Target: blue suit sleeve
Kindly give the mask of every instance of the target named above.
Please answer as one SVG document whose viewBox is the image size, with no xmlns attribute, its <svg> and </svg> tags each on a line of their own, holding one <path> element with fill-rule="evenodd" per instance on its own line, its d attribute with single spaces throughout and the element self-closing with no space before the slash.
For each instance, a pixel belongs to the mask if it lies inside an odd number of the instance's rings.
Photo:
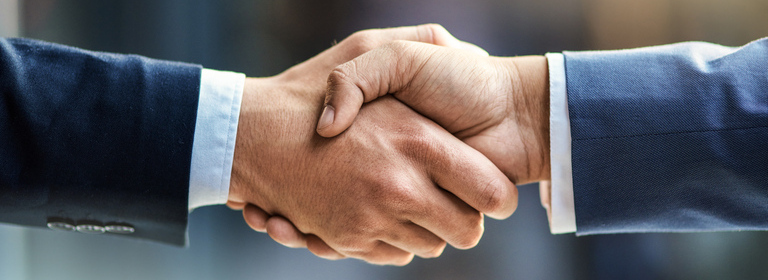
<svg viewBox="0 0 768 280">
<path fill-rule="evenodd" d="M 92 52 L 54 44 L 24 39 L 0 39 L 0 222 L 44 227 L 51 218 L 70 220 L 74 223 L 104 223 L 127 224 L 136 230 L 129 236 L 180 245 L 185 245 L 190 160 L 197 108 L 201 70 L 200 66 L 148 59 L 140 56 Z"/>
<path fill-rule="evenodd" d="M 571 122 L 574 199 L 578 234 L 735 230 L 768 230 L 768 39 L 761 39 L 739 48 L 730 48 L 712 44 L 694 42 L 630 50 L 597 52 L 564 52 L 565 60 L 569 116 Z"/>
</svg>

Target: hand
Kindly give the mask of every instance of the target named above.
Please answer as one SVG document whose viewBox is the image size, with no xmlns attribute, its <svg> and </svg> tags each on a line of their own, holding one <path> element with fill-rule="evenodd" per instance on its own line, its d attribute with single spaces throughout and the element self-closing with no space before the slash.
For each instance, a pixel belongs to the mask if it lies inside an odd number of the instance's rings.
<svg viewBox="0 0 768 280">
<path fill-rule="evenodd" d="M 439 124 L 493 161 L 514 183 L 519 184 L 549 179 L 550 175 L 549 152 L 549 107 L 548 78 L 546 57 L 540 56 L 505 58 L 484 56 L 460 50 L 413 42 L 398 41 L 388 44 L 361 56 L 334 69 L 328 79 L 329 86 L 323 113 L 318 123 L 317 131 L 321 136 L 332 137 L 339 134 L 351 125 L 362 105 L 388 93 Z"/>
<path fill-rule="evenodd" d="M 488 159 L 451 136 L 441 128 L 396 102 L 385 100 L 360 112 L 360 121 L 343 136 L 332 139 L 324 139 L 314 134 L 314 126 L 324 94 L 326 75 L 335 66 L 351 59 L 359 52 L 394 39 L 420 39 L 433 42 L 443 41 L 465 46 L 437 25 L 372 31 L 356 34 L 320 55 L 275 77 L 247 80 L 244 94 L 236 145 L 229 204 L 236 208 L 245 207 L 244 215 L 248 223 L 260 230 L 266 214 L 283 216 L 295 224 L 296 229 L 284 219 L 272 218 L 263 225 L 271 236 L 270 227 L 280 236 L 282 229 L 292 230 L 298 241 L 289 245 L 306 246 L 316 254 L 333 257 L 357 257 L 374 263 L 404 264 L 410 261 L 414 253 L 424 257 L 438 256 L 447 242 L 459 248 L 473 247 L 482 233 L 482 216 L 475 208 L 497 217 L 509 216 L 516 208 L 516 188 Z M 258 211 L 247 203 L 260 206 L 265 212 Z"/>
<path fill-rule="evenodd" d="M 357 32 L 337 45 L 310 60 L 292 68 L 280 75 L 290 78 L 299 78 L 309 72 L 316 70 L 312 75 L 316 82 L 325 83 L 326 75 L 331 69 L 360 55 L 384 44 L 396 40 L 409 40 L 462 49 L 482 55 L 487 56 L 487 52 L 473 44 L 461 41 L 457 39 L 441 26 L 436 24 L 427 24 L 422 26 L 366 30 Z M 226 205 L 235 210 L 243 210 L 244 217 L 249 226 L 256 231 L 267 233 L 278 242 L 288 247 L 306 247 L 306 237 L 310 237 L 297 232 L 295 228 L 290 222 L 279 216 L 272 216 L 254 205 L 230 200 Z M 325 248 L 328 253 L 325 257 L 330 259 L 339 256 L 329 248 Z"/>
<path fill-rule="evenodd" d="M 327 80 L 329 86 L 322 115 L 318 123 L 317 132 L 324 137 L 332 137 L 341 133 L 353 122 L 362 104 L 387 94 L 391 94 L 404 103 L 441 125 L 471 146 L 486 155 L 516 184 L 550 179 L 549 154 L 549 113 L 547 60 L 542 56 L 527 57 L 501 58 L 419 43 L 399 41 L 388 44 L 335 68 Z M 280 236 L 274 237 L 286 243 L 294 242 L 300 233 L 288 226 L 284 226 Z M 550 215 L 550 184 L 543 183 L 540 189 L 542 204 Z"/>
</svg>

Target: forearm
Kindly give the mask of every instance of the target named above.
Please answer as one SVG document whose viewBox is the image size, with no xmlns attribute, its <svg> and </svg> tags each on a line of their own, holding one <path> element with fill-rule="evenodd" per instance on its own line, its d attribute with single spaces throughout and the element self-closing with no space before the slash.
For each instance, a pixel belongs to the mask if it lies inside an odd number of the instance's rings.
<svg viewBox="0 0 768 280">
<path fill-rule="evenodd" d="M 66 211 L 66 218 L 77 220 L 87 217 L 105 222 L 116 220 L 162 228 L 156 231 L 139 230 L 133 235 L 183 244 L 186 224 L 190 157 L 199 89 L 200 66 L 154 60 L 138 56 L 92 52 L 43 42 L 21 39 L 2 39 L 0 58 L 1 87 L 0 110 L 0 179 L 3 221 L 40 226 L 45 226 L 46 215 L 57 216 Z M 37 211 L 35 215 L 28 211 L 17 211 L 22 208 Z M 141 201 L 143 205 L 137 206 L 134 201 Z"/>
<path fill-rule="evenodd" d="M 766 229 L 764 203 L 768 194 L 766 190 L 767 142 L 768 105 L 766 75 L 768 56 L 768 41 L 762 39 L 738 49 L 703 43 L 686 43 L 630 50 L 597 52 L 565 52 L 569 111 L 572 130 L 573 178 L 579 233 L 760 229 Z"/>
</svg>

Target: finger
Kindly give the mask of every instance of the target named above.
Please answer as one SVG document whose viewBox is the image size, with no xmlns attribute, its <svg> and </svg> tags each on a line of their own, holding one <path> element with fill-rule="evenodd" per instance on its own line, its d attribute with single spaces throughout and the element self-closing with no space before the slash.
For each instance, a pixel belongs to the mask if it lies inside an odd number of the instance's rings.
<svg viewBox="0 0 768 280">
<path fill-rule="evenodd" d="M 478 47 L 473 48 L 463 43 L 448 32 L 445 28 L 438 24 L 424 24 L 424 25 L 379 29 L 371 29 L 359 31 L 342 40 L 338 45 L 325 51 L 324 54 L 336 57 L 336 60 L 321 62 L 320 63 L 326 64 L 328 71 L 339 64 L 349 61 L 356 57 L 390 42 L 397 40 L 411 41 L 469 50 L 481 55 L 486 52 Z M 323 57 L 325 55 L 320 55 L 315 58 Z"/>
<path fill-rule="evenodd" d="M 468 249 L 476 246 L 483 234 L 484 230 L 483 215 L 458 198 L 454 195 L 431 184 L 422 190 L 425 200 L 420 203 L 425 206 L 418 211 L 406 214 L 406 218 L 410 220 L 416 225 L 434 234 L 445 241 L 452 246 L 459 249 Z"/>
<path fill-rule="evenodd" d="M 402 266 L 411 262 L 414 256 L 414 254 L 408 252 L 386 243 L 379 241 L 371 250 L 365 251 L 341 251 L 341 253 L 349 257 L 360 259 L 372 264 L 383 265 L 391 265 Z"/>
<path fill-rule="evenodd" d="M 327 79 L 328 88 L 326 92 L 325 104 L 316 128 L 319 135 L 326 137 L 334 137 L 349 127 L 358 113 L 360 108 L 364 102 L 369 102 L 386 94 L 399 91 L 412 80 L 413 76 L 417 73 L 431 56 L 419 55 L 425 52 L 433 52 L 441 48 L 433 46 L 405 41 L 396 41 L 362 55 L 333 69 Z M 487 52 L 472 44 L 460 41 L 451 35 L 443 28 L 427 28 L 433 39 L 432 42 L 467 50 L 469 54 L 478 54 L 482 56 L 488 56 Z M 416 37 L 430 37 L 424 34 Z M 418 30 L 410 33 L 419 34 Z"/>
<path fill-rule="evenodd" d="M 469 50 L 474 53 L 481 55 L 486 52 L 478 47 L 473 47 L 457 39 L 441 26 L 437 24 L 425 24 L 425 25 L 380 29 L 371 29 L 356 32 L 345 39 L 335 46 L 314 57 L 306 62 L 299 65 L 298 68 L 307 67 L 311 68 L 314 74 L 312 80 L 320 83 L 325 82 L 327 73 L 340 64 L 347 62 L 365 53 L 391 42 L 399 40 L 424 43 Z M 306 73 L 299 73 L 302 71 L 289 71 L 283 74 L 288 75 L 301 75 L 306 79 Z"/>
<path fill-rule="evenodd" d="M 431 56 L 417 55 L 425 51 L 432 51 L 437 47 L 419 43 L 401 41 L 397 41 L 362 55 L 333 69 L 328 77 L 325 105 L 317 125 L 317 133 L 325 137 L 333 137 L 347 129 L 352 123 L 363 103 L 372 101 L 377 98 L 392 92 L 397 92 L 409 83 Z"/>
<path fill-rule="evenodd" d="M 350 59 L 387 43 L 398 40 L 411 41 L 469 50 L 478 54 L 488 54 L 483 49 L 471 44 L 461 41 L 456 38 L 442 26 L 438 24 L 421 24 L 423 25 L 378 29 L 372 29 L 360 31 L 353 34 L 339 44 L 349 53 L 354 55 Z"/>
<path fill-rule="evenodd" d="M 266 231 L 271 238 L 277 242 L 289 248 L 303 248 L 308 246 L 304 234 L 299 231 L 293 224 L 286 219 L 279 216 L 271 216 L 266 223 Z"/>
<path fill-rule="evenodd" d="M 380 41 L 380 45 L 391 41 L 402 40 L 419 42 L 454 48 L 466 50 L 479 55 L 488 56 L 488 52 L 476 45 L 462 41 L 453 36 L 449 31 L 439 24 L 424 24 L 419 26 L 383 29 L 385 40 Z"/>
<path fill-rule="evenodd" d="M 243 210 L 246 204 L 247 203 L 241 202 L 237 202 L 232 200 L 228 200 L 226 204 L 230 209 L 235 210 Z"/>
<path fill-rule="evenodd" d="M 397 62 L 392 62 L 399 56 L 389 48 L 379 48 L 338 66 L 329 74 L 327 82 L 328 86 L 323 110 L 317 124 L 317 133 L 325 137 L 334 137 L 349 127 L 358 113 L 360 108 L 364 102 L 369 102 L 392 91 L 399 90 L 399 86 L 393 83 L 396 79 L 391 73 L 396 66 Z M 407 73 L 398 73 L 405 80 L 410 80 L 411 76 Z"/>
<path fill-rule="evenodd" d="M 422 258 L 434 258 L 440 256 L 446 246 L 446 242 L 435 234 L 424 228 L 411 222 L 402 222 L 402 229 L 394 230 L 390 231 L 387 236 L 384 237 L 380 240 L 405 251 L 410 252 Z"/>
<path fill-rule="evenodd" d="M 454 137 L 438 136 L 433 144 L 438 148 L 428 150 L 425 165 L 437 184 L 457 197 L 473 208 L 495 219 L 503 219 L 509 217 L 516 209 L 517 205 L 518 191 L 515 185 L 484 155 Z M 434 129 L 439 133 L 450 135 L 444 129 L 435 125 Z"/>
<path fill-rule="evenodd" d="M 247 204 L 243 209 L 243 216 L 246 223 L 254 230 L 260 232 L 266 232 L 266 224 L 269 217 L 269 214 L 264 211 L 256 206 L 251 204 Z"/>
<path fill-rule="evenodd" d="M 343 259 L 347 257 L 340 253 L 339 253 L 328 245 L 323 240 L 316 236 L 312 234 L 308 234 L 306 237 L 306 243 L 308 250 L 317 256 L 325 259 L 334 260 Z"/>
</svg>

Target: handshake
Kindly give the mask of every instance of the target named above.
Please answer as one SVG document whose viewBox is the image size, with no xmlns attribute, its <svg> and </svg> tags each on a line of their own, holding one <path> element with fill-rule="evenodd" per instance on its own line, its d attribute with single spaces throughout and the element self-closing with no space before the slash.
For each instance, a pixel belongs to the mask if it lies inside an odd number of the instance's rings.
<svg viewBox="0 0 768 280">
<path fill-rule="evenodd" d="M 241 74 L 210 71 L 197 66 L 133 56 L 91 52 L 33 40 L 0 38 L 0 216 L 0 222 L 92 233 L 112 232 L 182 245 L 189 208 L 226 202 L 231 208 L 242 210 L 246 223 L 288 247 L 305 247 L 318 256 L 331 259 L 351 257 L 378 264 L 407 264 L 415 256 L 438 257 L 448 244 L 460 249 L 476 246 L 483 232 L 484 215 L 503 220 L 517 209 L 517 184 L 540 181 L 541 202 L 547 210 L 552 231 L 583 234 L 723 230 L 768 230 L 768 66 L 768 38 L 762 38 L 738 48 L 695 42 L 617 51 L 575 52 L 526 57 L 492 57 L 474 45 L 459 41 L 437 24 L 359 32 L 315 57 L 274 77 L 245 79 Z"/>
<path fill-rule="evenodd" d="M 273 77 L 246 79 L 238 125 L 228 204 L 233 209 L 242 210 L 246 223 L 256 231 L 265 231 L 276 241 L 288 247 L 305 247 L 318 256 L 329 259 L 358 258 L 374 264 L 406 265 L 416 256 L 427 258 L 439 256 L 447 244 L 462 249 L 474 247 L 482 236 L 484 215 L 497 219 L 508 218 L 517 208 L 517 185 L 550 179 L 548 67 L 546 57 L 492 57 L 477 46 L 457 40 L 438 24 L 360 31 L 311 59 Z M 547 208 L 549 189 L 542 183 L 542 204 Z"/>
</svg>

